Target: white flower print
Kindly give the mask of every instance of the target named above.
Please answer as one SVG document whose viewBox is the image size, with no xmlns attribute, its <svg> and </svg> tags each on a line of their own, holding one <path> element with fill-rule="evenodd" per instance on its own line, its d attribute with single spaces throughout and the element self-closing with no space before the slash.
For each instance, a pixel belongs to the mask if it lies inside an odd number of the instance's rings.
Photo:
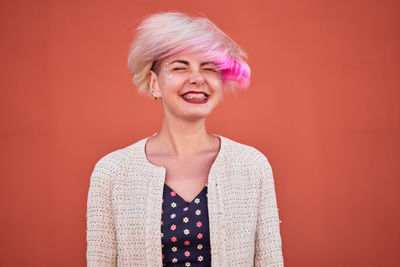
<svg viewBox="0 0 400 267">
<path fill-rule="evenodd" d="M 199 262 L 203 261 L 203 256 L 199 255 L 201 256 L 198 256 L 198 260 Z"/>
<path fill-rule="evenodd" d="M 176 217 L 176 213 L 175 215 L 174 213 L 170 215 L 170 218 L 173 219 Z"/>
<path fill-rule="evenodd" d="M 171 205 L 172 208 L 174 208 L 178 205 L 174 202 L 172 202 Z"/>
<path fill-rule="evenodd" d="M 197 247 L 198 250 L 201 250 L 203 248 L 202 244 L 199 244 Z"/>
<path fill-rule="evenodd" d="M 189 218 L 188 217 L 184 217 L 183 220 L 184 223 L 188 223 L 189 222 Z"/>
<path fill-rule="evenodd" d="M 200 215 L 201 214 L 201 210 L 197 209 L 195 212 L 196 215 Z"/>
<path fill-rule="evenodd" d="M 185 235 L 188 235 L 190 233 L 189 229 L 185 229 L 184 232 Z"/>
<path fill-rule="evenodd" d="M 193 201 L 197 204 L 201 201 L 199 200 L 201 199 L 197 198 Z"/>
<path fill-rule="evenodd" d="M 174 252 L 178 251 L 177 250 L 177 246 L 176 248 L 175 246 L 170 249 Z"/>
</svg>

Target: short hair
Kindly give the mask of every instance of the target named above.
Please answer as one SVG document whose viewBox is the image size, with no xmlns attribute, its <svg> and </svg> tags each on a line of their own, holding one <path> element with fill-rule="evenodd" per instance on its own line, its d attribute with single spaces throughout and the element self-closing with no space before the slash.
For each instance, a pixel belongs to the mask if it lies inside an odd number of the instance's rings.
<svg viewBox="0 0 400 267">
<path fill-rule="evenodd" d="M 128 66 L 132 74 L 132 83 L 138 87 L 140 93 L 149 93 L 148 76 L 149 71 L 152 70 L 158 74 L 158 63 L 167 57 L 180 52 L 199 52 L 207 58 L 212 60 L 217 63 L 217 67 L 221 73 L 223 83 L 233 90 L 237 87 L 244 88 L 248 87 L 250 80 L 250 68 L 243 58 L 247 58 L 246 53 L 228 36 L 206 17 L 189 17 L 188 15 L 178 12 L 166 12 L 151 15 L 142 21 L 136 30 L 137 34 L 136 38 L 132 44 L 128 58 Z"/>
</svg>

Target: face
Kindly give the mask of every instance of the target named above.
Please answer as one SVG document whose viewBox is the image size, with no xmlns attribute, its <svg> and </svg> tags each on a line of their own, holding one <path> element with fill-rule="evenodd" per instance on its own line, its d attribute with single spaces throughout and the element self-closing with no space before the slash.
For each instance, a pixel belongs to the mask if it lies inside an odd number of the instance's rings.
<svg viewBox="0 0 400 267">
<path fill-rule="evenodd" d="M 222 96 L 222 85 L 221 76 L 215 63 L 207 61 L 203 61 L 199 54 L 194 54 L 183 53 L 173 55 L 162 60 L 158 75 L 151 71 L 149 75 L 149 82 L 150 88 L 156 95 L 162 99 L 164 110 L 169 115 L 177 116 L 182 118 L 191 120 L 196 119 L 203 118 L 210 114 L 219 102 Z"/>
</svg>

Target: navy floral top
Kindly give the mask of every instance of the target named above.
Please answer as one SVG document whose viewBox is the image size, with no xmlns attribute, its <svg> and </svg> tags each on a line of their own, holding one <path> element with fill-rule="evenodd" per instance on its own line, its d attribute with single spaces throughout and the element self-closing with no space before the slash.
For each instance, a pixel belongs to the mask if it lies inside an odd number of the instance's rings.
<svg viewBox="0 0 400 267">
<path fill-rule="evenodd" d="M 209 221 L 207 203 L 207 184 L 203 189 L 191 202 L 187 202 L 172 189 L 168 185 L 164 184 L 161 227 L 162 239 L 162 254 L 163 266 L 180 267 L 211 267 L 211 251 L 210 244 Z"/>
</svg>

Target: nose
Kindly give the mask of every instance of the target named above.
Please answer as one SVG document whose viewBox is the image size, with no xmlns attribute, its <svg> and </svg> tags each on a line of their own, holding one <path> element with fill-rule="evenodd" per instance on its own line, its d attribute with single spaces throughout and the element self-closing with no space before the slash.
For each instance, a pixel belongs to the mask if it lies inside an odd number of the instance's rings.
<svg viewBox="0 0 400 267">
<path fill-rule="evenodd" d="M 204 83 L 204 77 L 197 71 L 193 71 L 191 74 L 189 81 L 192 84 L 203 85 Z"/>
</svg>

